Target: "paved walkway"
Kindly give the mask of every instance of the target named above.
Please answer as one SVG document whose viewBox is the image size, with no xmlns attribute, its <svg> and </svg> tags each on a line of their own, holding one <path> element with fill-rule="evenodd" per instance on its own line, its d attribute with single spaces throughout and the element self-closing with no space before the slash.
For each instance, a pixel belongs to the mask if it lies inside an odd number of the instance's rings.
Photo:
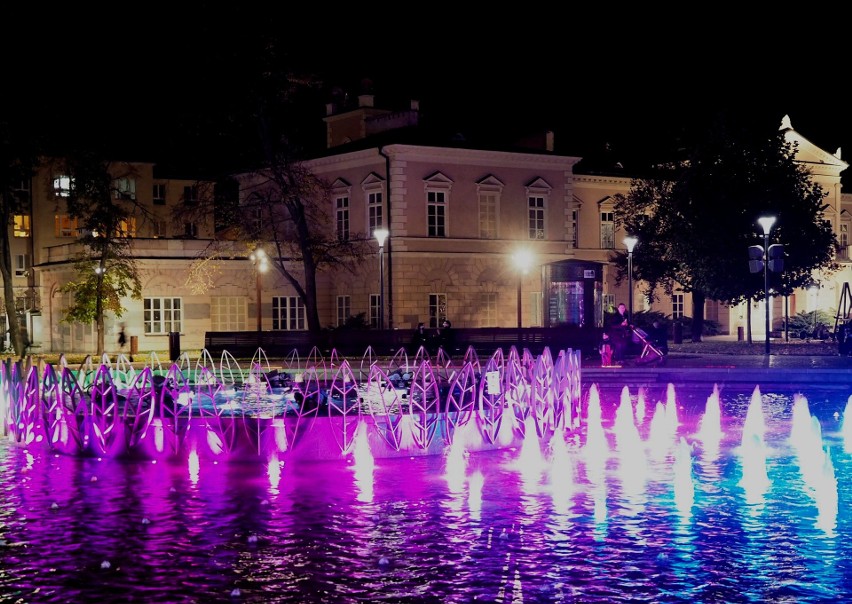
<svg viewBox="0 0 852 604">
<path fill-rule="evenodd" d="M 582 373 L 584 382 L 619 382 L 629 386 L 667 383 L 682 384 L 700 383 L 737 384 L 757 384 L 766 383 L 849 389 L 852 394 L 852 357 L 831 356 L 769 355 L 741 355 L 672 353 L 662 363 L 646 365 L 637 363 L 635 359 L 630 359 L 621 367 L 602 367 L 593 360 L 583 362 Z"/>
</svg>

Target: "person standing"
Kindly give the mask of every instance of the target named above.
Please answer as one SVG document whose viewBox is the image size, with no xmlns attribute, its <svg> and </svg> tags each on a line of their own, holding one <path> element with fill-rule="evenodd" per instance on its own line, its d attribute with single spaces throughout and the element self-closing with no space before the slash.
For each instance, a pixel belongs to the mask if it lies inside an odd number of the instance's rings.
<svg viewBox="0 0 852 604">
<path fill-rule="evenodd" d="M 438 332 L 438 347 L 443 349 L 445 353 L 448 357 L 451 357 L 455 346 L 454 339 L 454 334 L 450 320 L 444 319 Z"/>
<path fill-rule="evenodd" d="M 612 344 L 612 361 L 617 362 L 621 362 L 625 360 L 630 334 L 630 326 L 626 306 L 623 302 L 617 305 L 617 312 L 611 316 L 607 330 Z"/>
<path fill-rule="evenodd" d="M 423 322 L 419 322 L 413 334 L 411 345 L 411 353 L 414 354 L 422 347 L 428 345 L 428 335 L 426 331 L 425 325 Z"/>
</svg>

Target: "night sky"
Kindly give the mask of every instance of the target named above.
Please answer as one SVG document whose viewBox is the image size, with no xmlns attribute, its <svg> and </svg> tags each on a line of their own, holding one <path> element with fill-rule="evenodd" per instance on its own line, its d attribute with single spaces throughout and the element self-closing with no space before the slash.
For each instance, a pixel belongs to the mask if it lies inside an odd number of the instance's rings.
<svg viewBox="0 0 852 604">
<path fill-rule="evenodd" d="M 576 9 L 571 19 L 543 13 L 460 17 L 436 5 L 376 14 L 361 5 L 339 20 L 328 15 L 272 15 L 250 1 L 224 10 L 201 1 L 194 16 L 173 14 L 154 4 L 106 11 L 52 13 L 48 20 L 33 9 L 3 9 L 7 23 L 19 23 L 2 42 L 6 88 L 0 107 L 12 123 L 30 123 L 71 141 L 107 140 L 129 159 L 157 160 L 192 153 L 199 162 L 210 149 L 221 159 L 234 128 L 249 136 L 251 127 L 235 118 L 257 73 L 278 71 L 310 76 L 320 83 L 314 104 L 298 122 L 322 136 L 324 105 L 335 88 L 356 96 L 369 80 L 378 105 L 419 99 L 422 115 L 460 131 L 555 132 L 558 151 L 581 156 L 607 145 L 630 158 L 677 140 L 683 130 L 721 111 L 750 116 L 760 128 L 777 128 L 786 113 L 801 134 L 831 153 L 841 146 L 852 159 L 852 109 L 843 99 L 841 84 L 846 59 L 825 41 L 832 33 L 816 30 L 808 41 L 773 23 L 755 25 L 714 16 L 702 18 L 700 32 L 687 23 L 660 22 L 639 27 L 629 15 L 615 23 L 613 16 Z"/>
</svg>

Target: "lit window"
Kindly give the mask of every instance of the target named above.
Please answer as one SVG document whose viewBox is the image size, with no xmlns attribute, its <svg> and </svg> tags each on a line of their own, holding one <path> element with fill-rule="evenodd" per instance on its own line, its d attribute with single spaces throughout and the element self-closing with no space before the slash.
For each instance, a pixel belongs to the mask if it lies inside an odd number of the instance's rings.
<svg viewBox="0 0 852 604">
<path fill-rule="evenodd" d="M 135 217 L 129 217 L 120 221 L 116 233 L 116 237 L 125 237 L 129 238 L 136 237 L 136 221 Z"/>
<path fill-rule="evenodd" d="M 71 192 L 71 188 L 74 180 L 69 176 L 65 175 L 61 175 L 54 178 L 53 183 L 53 187 L 54 195 L 61 197 L 69 197 Z"/>
<path fill-rule="evenodd" d="M 55 237 L 76 237 L 78 233 L 77 219 L 64 214 L 62 215 L 55 215 Z"/>
<path fill-rule="evenodd" d="M 31 236 L 30 215 L 16 214 L 13 219 L 14 224 L 13 229 L 14 237 L 27 237 Z"/>
</svg>

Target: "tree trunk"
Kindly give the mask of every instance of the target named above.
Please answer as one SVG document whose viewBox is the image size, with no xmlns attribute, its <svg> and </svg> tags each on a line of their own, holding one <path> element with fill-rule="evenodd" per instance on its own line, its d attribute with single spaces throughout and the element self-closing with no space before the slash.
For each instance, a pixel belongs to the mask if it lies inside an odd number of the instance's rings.
<svg viewBox="0 0 852 604">
<path fill-rule="evenodd" d="M 702 291 L 693 291 L 692 294 L 693 307 L 692 330 L 692 342 L 701 342 L 703 330 L 705 305 L 706 298 Z"/>
<path fill-rule="evenodd" d="M 3 288 L 4 306 L 12 345 L 19 358 L 24 358 L 28 344 L 28 340 L 19 322 L 13 285 L 11 254 L 9 235 L 10 213 L 8 203 L 4 199 L 0 205 L 0 222 L 3 226 L 0 236 L 0 274 L 3 280 Z"/>
</svg>

